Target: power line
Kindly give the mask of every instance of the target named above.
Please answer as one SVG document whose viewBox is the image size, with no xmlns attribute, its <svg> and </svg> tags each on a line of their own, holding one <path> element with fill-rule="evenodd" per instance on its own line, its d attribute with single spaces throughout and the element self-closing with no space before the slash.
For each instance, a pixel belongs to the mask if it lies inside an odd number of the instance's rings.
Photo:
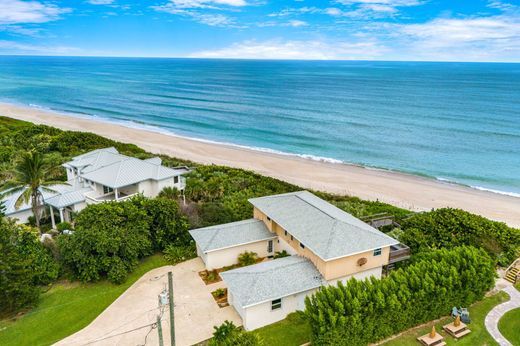
<svg viewBox="0 0 520 346">
<path fill-rule="evenodd" d="M 147 327 L 152 327 L 151 330 L 155 328 L 156 326 L 156 322 L 152 323 L 135 328 L 127 331 L 116 334 L 102 338 L 100 338 L 93 340 L 79 346 L 84 346 L 88 345 L 105 340 L 118 336 L 119 336 L 133 332 Z M 148 331 L 148 333 L 147 336 L 149 333 Z"/>
</svg>

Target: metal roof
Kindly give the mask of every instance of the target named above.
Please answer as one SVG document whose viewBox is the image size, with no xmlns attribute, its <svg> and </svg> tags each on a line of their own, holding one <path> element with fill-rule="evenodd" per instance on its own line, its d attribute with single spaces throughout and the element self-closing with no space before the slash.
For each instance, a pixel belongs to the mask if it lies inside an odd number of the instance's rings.
<svg viewBox="0 0 520 346">
<path fill-rule="evenodd" d="M 72 205 L 86 201 L 85 200 L 85 194 L 93 190 L 90 188 L 80 188 L 80 189 L 64 192 L 52 197 L 45 200 L 45 203 L 59 209 Z"/>
<path fill-rule="evenodd" d="M 5 215 L 9 216 L 25 210 L 31 209 L 31 202 L 23 203 L 16 209 L 16 202 L 23 192 L 21 191 L 11 194 L 8 193 L 8 191 L 3 191 L 0 193 L 4 196 L 1 200 L 3 201 L 6 208 Z M 58 184 L 47 187 L 51 190 L 40 188 L 45 204 L 47 200 L 65 191 L 70 191 L 71 187 L 70 185 L 62 184 Z"/>
<path fill-rule="evenodd" d="M 277 236 L 270 232 L 262 221 L 255 219 L 249 219 L 247 220 L 202 228 L 191 230 L 189 232 L 194 239 L 201 250 L 205 253 L 216 250 L 245 244 L 263 240 L 273 239 Z"/>
<path fill-rule="evenodd" d="M 291 256 L 269 261 L 220 273 L 234 299 L 234 304 L 237 304 L 243 308 L 295 294 L 317 288 L 325 284 L 325 282 L 321 275 L 314 265 L 308 260 L 299 256 Z"/>
<path fill-rule="evenodd" d="M 324 260 L 330 260 L 400 243 L 399 242 L 349 214 L 307 191 L 289 193 L 250 199 L 249 201 L 313 252 Z"/>
<path fill-rule="evenodd" d="M 118 153 L 116 149 L 112 147 L 111 148 L 99 149 L 93 151 L 76 157 L 71 161 L 67 162 L 62 166 L 77 168 L 81 177 L 88 180 L 113 188 L 118 188 L 130 185 L 151 179 L 154 180 L 162 180 L 186 173 L 186 168 L 176 169 L 169 168 L 161 165 L 162 160 L 158 157 L 142 160 L 124 155 Z"/>
</svg>

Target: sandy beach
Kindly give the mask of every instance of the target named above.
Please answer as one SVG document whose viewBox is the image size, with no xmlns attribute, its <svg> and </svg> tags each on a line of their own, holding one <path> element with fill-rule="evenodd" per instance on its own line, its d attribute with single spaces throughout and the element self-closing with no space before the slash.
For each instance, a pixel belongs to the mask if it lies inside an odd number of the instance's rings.
<svg viewBox="0 0 520 346">
<path fill-rule="evenodd" d="M 118 141 L 135 144 L 150 152 L 168 155 L 201 163 L 223 165 L 252 170 L 261 174 L 277 178 L 307 188 L 341 194 L 347 194 L 369 200 L 378 200 L 415 211 L 420 211 L 449 206 L 463 209 L 496 220 L 505 222 L 511 226 L 520 227 L 520 198 L 486 192 L 455 184 L 444 183 L 436 180 L 387 171 L 369 169 L 352 165 L 320 162 L 298 157 L 257 151 L 238 147 L 204 142 L 106 122 L 70 116 L 43 110 L 7 104 L 0 104 L 0 115 L 67 130 L 92 132 Z"/>
</svg>

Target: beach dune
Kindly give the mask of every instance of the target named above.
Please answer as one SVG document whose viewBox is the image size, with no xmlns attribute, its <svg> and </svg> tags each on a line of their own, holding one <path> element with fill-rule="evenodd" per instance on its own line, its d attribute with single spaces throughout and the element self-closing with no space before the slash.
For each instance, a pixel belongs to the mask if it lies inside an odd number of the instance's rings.
<svg viewBox="0 0 520 346">
<path fill-rule="evenodd" d="M 355 196 L 369 200 L 377 200 L 415 211 L 421 211 L 444 207 L 455 207 L 496 220 L 502 221 L 513 227 L 520 227 L 520 198 L 483 191 L 460 185 L 441 182 L 436 180 L 388 171 L 371 169 L 353 165 L 322 162 L 286 155 L 257 151 L 228 145 L 211 143 L 155 132 L 149 130 L 132 128 L 103 121 L 70 116 L 43 110 L 8 104 L 0 104 L 0 115 L 68 130 L 92 132 L 118 141 L 135 144 L 150 152 L 172 156 L 201 163 L 223 165 L 252 170 L 261 174 L 280 179 L 306 188 Z"/>
</svg>

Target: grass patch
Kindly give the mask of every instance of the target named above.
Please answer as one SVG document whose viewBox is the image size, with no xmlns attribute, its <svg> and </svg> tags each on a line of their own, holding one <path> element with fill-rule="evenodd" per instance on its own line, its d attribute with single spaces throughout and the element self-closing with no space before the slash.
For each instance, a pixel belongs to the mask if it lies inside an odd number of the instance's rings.
<svg viewBox="0 0 520 346">
<path fill-rule="evenodd" d="M 47 292 L 43 294 L 37 307 L 15 320 L 0 320 L 0 345 L 28 345 L 35 346 L 52 344 L 82 329 L 92 321 L 129 287 L 143 275 L 152 269 L 163 266 L 168 264 L 160 253 L 143 260 L 122 285 L 117 285 L 104 281 L 82 284 L 65 282 L 56 284 Z"/>
<path fill-rule="evenodd" d="M 286 319 L 270 325 L 261 328 L 255 331 L 264 341 L 265 345 L 292 346 L 299 346 L 309 341 L 311 336 L 311 331 L 309 323 L 301 312 L 296 312 L 288 315 Z"/>
<path fill-rule="evenodd" d="M 516 308 L 508 312 L 499 320 L 498 327 L 503 336 L 510 342 L 514 345 L 520 345 L 520 331 L 519 327 L 520 319 L 520 308 Z"/>
<path fill-rule="evenodd" d="M 501 292 L 485 299 L 472 305 L 469 309 L 472 322 L 468 326 L 471 331 L 471 333 L 457 341 L 442 330 L 442 326 L 452 321 L 452 318 L 446 317 L 435 323 L 436 330 L 445 337 L 446 345 L 469 346 L 477 345 L 482 346 L 498 345 L 487 331 L 484 325 L 484 319 L 488 312 L 495 306 L 510 299 L 505 292 Z M 407 331 L 398 337 L 382 344 L 386 346 L 418 346 L 416 338 L 430 332 L 432 327 L 433 323 L 428 323 L 422 327 Z"/>
</svg>

